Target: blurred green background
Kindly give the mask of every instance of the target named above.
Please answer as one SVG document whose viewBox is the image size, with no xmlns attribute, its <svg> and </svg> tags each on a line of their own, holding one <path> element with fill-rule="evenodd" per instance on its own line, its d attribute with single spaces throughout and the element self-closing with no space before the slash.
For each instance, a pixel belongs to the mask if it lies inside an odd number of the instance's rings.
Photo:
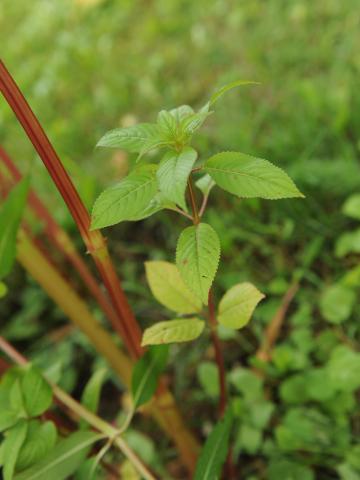
<svg viewBox="0 0 360 480">
<path fill-rule="evenodd" d="M 33 0 L 29 2 L 2 0 L 0 7 L 0 40 L 3 58 L 41 122 L 89 208 L 100 191 L 124 175 L 133 158 L 120 151 L 93 148 L 100 137 L 109 129 L 155 119 L 158 110 L 186 103 L 198 108 L 216 87 L 235 79 L 260 80 L 260 86 L 244 87 L 225 95 L 195 142 L 202 157 L 224 150 L 237 150 L 264 158 L 286 169 L 306 196 L 306 200 L 263 201 L 240 201 L 214 189 L 206 217 L 221 236 L 223 257 L 218 283 L 218 296 L 233 283 L 243 280 L 253 281 L 267 296 L 247 330 L 228 338 L 227 358 L 239 423 L 233 451 L 242 464 L 243 479 L 333 479 L 355 480 L 360 478 L 359 448 L 360 420 L 356 391 L 360 385 L 359 323 L 360 183 L 360 104 L 359 85 L 360 63 L 360 12 L 358 0 L 239 1 L 141 0 Z M 100 362 L 80 334 L 73 334 L 54 348 L 48 332 L 67 323 L 64 317 L 19 267 L 8 280 L 10 294 L 0 303 L 1 331 L 41 364 L 44 358 L 61 361 L 64 371 L 60 381 L 70 390 L 79 388 L 89 372 L 89 359 Z M 144 280 L 143 260 L 164 258 L 172 261 L 176 241 L 182 225 L 171 213 L 162 213 L 138 224 L 122 224 L 107 231 L 110 247 L 137 315 L 144 327 L 165 314 L 152 299 Z M 206 432 L 218 393 L 211 348 L 200 342 L 198 349 L 174 347 L 172 372 L 175 391 L 200 434 Z M 0 122 L 0 142 L 24 172 L 32 170 L 32 184 L 41 194 L 57 218 L 83 249 L 71 219 L 33 149 L 5 102 L 1 99 Z M 290 284 L 300 277 L 300 286 L 262 383 L 252 376 L 250 368 L 265 327 L 274 314 Z M 164 452 L 152 450 L 150 462 L 156 465 L 158 455 L 168 458 L 175 454 L 164 444 Z M 135 446 L 152 438 L 132 435 Z"/>
</svg>

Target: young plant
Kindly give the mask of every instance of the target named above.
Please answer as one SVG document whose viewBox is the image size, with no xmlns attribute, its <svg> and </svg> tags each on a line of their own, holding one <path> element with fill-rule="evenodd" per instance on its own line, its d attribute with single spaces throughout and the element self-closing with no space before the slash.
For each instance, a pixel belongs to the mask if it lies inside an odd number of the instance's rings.
<svg viewBox="0 0 360 480">
<path fill-rule="evenodd" d="M 248 282 L 237 283 L 226 292 L 216 308 L 213 292 L 213 285 L 218 267 L 221 250 L 221 240 L 212 226 L 203 221 L 210 193 L 215 185 L 239 198 L 259 198 L 271 200 L 304 196 L 285 172 L 268 161 L 242 153 L 229 151 L 221 152 L 204 159 L 198 159 L 198 153 L 192 146 L 193 136 L 213 112 L 212 108 L 224 93 L 235 87 L 255 82 L 238 81 L 224 86 L 212 95 L 209 101 L 197 111 L 186 105 L 159 112 L 156 123 L 144 123 L 126 128 L 118 128 L 107 133 L 98 141 L 98 146 L 121 149 L 137 155 L 135 165 L 124 179 L 104 191 L 95 202 L 92 214 L 91 229 L 108 227 L 123 221 L 138 221 L 165 209 L 173 211 L 187 218 L 192 224 L 181 232 L 178 239 L 174 263 L 161 261 L 148 261 L 145 265 L 147 279 L 154 297 L 174 314 L 166 321 L 161 321 L 146 329 L 142 337 L 142 346 L 176 343 L 192 341 L 209 331 L 213 343 L 218 370 L 220 389 L 219 414 L 221 421 L 214 431 L 221 431 L 225 438 L 229 439 L 231 423 L 228 419 L 228 403 L 224 361 L 218 333 L 219 324 L 235 330 L 247 325 L 256 306 L 265 297 L 255 286 Z M 227 453 L 223 443 L 218 444 L 220 448 L 205 446 L 199 462 L 195 479 L 216 478 Z M 147 154 L 154 150 L 163 154 L 159 162 L 147 162 Z M 194 185 L 202 192 L 202 201 L 199 205 Z M 218 459 L 211 468 L 203 467 L 210 462 L 213 455 Z M 217 444 L 211 434 L 207 442 Z M 206 329 L 206 317 L 209 323 Z"/>
</svg>

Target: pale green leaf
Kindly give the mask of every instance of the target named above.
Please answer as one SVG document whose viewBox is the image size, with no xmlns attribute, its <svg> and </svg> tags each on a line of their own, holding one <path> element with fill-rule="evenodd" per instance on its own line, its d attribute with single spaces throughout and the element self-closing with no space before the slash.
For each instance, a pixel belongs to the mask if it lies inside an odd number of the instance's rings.
<svg viewBox="0 0 360 480">
<path fill-rule="evenodd" d="M 87 383 L 82 394 L 81 403 L 90 411 L 96 413 L 99 403 L 100 399 L 101 389 L 106 378 L 107 372 L 106 368 L 98 368 L 93 374 Z M 87 425 L 87 422 L 85 420 L 81 420 L 81 425 L 82 427 Z"/>
<path fill-rule="evenodd" d="M 21 448 L 16 464 L 16 470 L 19 471 L 23 470 L 29 467 L 39 461 L 49 452 L 54 448 L 57 438 L 57 431 L 53 422 L 49 421 L 42 423 L 36 420 L 33 420 L 28 423 L 28 428 L 26 438 Z"/>
<path fill-rule="evenodd" d="M 219 309 L 218 322 L 226 327 L 238 329 L 244 327 L 249 321 L 256 306 L 264 297 L 264 296 L 255 286 L 248 282 L 244 282 L 236 285 L 229 289 L 222 298 L 219 304 Z"/>
<path fill-rule="evenodd" d="M 197 158 L 197 152 L 190 147 L 186 147 L 180 152 L 171 151 L 166 153 L 157 171 L 157 177 L 160 191 L 165 195 L 165 197 L 177 204 L 181 207 L 186 210 L 185 192 L 189 175 Z"/>
<path fill-rule="evenodd" d="M 106 147 L 123 149 L 129 152 L 140 152 L 149 141 L 158 135 L 158 129 L 157 125 L 148 123 L 142 123 L 130 127 L 114 129 L 108 132 L 101 138 L 97 144 L 97 147 Z"/>
<path fill-rule="evenodd" d="M 276 199 L 296 197 L 303 197 L 303 194 L 299 191 L 294 183 L 284 171 L 269 162 L 265 160 L 241 153 L 235 152 L 224 152 L 215 155 L 207 160 L 203 169 L 211 176 L 218 186 L 231 193 L 239 197 L 246 198 L 253 198 Z"/>
<path fill-rule="evenodd" d="M 4 283 L 0 281 L 0 299 L 6 296 L 6 295 L 8 291 L 7 287 Z"/>
<path fill-rule="evenodd" d="M 340 257 L 344 257 L 350 253 L 360 253 L 360 228 L 350 232 L 346 232 L 339 236 L 336 242 L 335 250 L 336 256 Z"/>
<path fill-rule="evenodd" d="M 221 87 L 216 91 L 214 92 L 210 98 L 210 103 L 209 101 L 210 106 L 214 104 L 223 94 L 234 88 L 247 85 L 257 85 L 260 83 L 259 82 L 243 80 L 238 80 L 229 83 Z"/>
<path fill-rule="evenodd" d="M 149 213 L 149 205 L 156 195 L 157 191 L 156 172 L 158 166 L 152 165 L 143 165 L 132 172 L 125 178 L 117 184 L 105 190 L 97 199 L 93 208 L 91 229 L 107 227 L 126 220 L 138 220 Z"/>
<path fill-rule="evenodd" d="M 90 446 L 104 437 L 96 433 L 87 431 L 80 431 L 72 434 L 65 439 L 60 441 L 48 454 L 44 456 L 42 460 L 31 467 L 16 475 L 13 480 L 64 480 L 69 478 L 83 462 L 88 453 Z"/>
<path fill-rule="evenodd" d="M 220 255 L 220 242 L 217 234 L 211 226 L 203 222 L 198 225 L 186 228 L 181 234 L 177 243 L 176 256 L 176 264 L 185 283 L 202 301 L 206 306 L 208 303 L 208 298 L 209 290 L 214 279 L 218 266 Z"/>
<path fill-rule="evenodd" d="M 21 388 L 25 409 L 29 416 L 38 416 L 47 410 L 50 406 L 52 402 L 52 390 L 50 386 L 46 381 L 38 370 L 34 366 L 29 366 L 21 380 Z"/>
<path fill-rule="evenodd" d="M 181 123 L 181 127 L 185 134 L 190 135 L 191 135 L 202 126 L 205 121 L 213 112 L 211 112 L 207 110 L 201 110 L 198 112 L 194 113 L 191 115 L 185 118 Z"/>
<path fill-rule="evenodd" d="M 5 438 L 3 448 L 3 459 L 4 463 L 3 470 L 3 480 L 12 480 L 14 475 L 15 467 L 20 450 L 25 440 L 28 426 L 26 420 L 20 420 L 17 424 L 8 431 Z"/>
<path fill-rule="evenodd" d="M 159 128 L 162 134 L 164 134 L 166 139 L 172 139 L 176 138 L 178 124 L 175 116 L 168 111 L 164 110 L 163 110 L 158 113 L 157 122 Z"/>
<path fill-rule="evenodd" d="M 1 206 L 0 213 L 0 280 L 10 273 L 16 256 L 16 241 L 17 233 L 25 206 L 29 187 L 29 178 L 25 178 L 12 189 L 5 201 Z"/>
<path fill-rule="evenodd" d="M 356 302 L 356 293 L 350 288 L 339 283 L 327 287 L 322 294 L 320 301 L 320 309 L 324 318 L 331 323 L 336 324 L 340 324 L 349 318 Z"/>
<path fill-rule="evenodd" d="M 145 263 L 147 281 L 154 296 L 162 305 L 178 313 L 185 314 L 189 314 L 200 311 L 202 307 L 202 303 L 188 288 L 183 281 L 176 265 L 163 261 L 150 261 Z"/>
<path fill-rule="evenodd" d="M 195 182 L 196 187 L 197 186 L 204 196 L 207 196 L 215 185 L 214 181 L 209 174 L 206 174 Z"/>
<path fill-rule="evenodd" d="M 191 115 L 195 112 L 194 111 L 191 106 L 186 105 L 182 105 L 178 107 L 171 110 L 170 109 L 170 113 L 174 116 L 177 121 L 178 122 Z"/>
<path fill-rule="evenodd" d="M 221 470 L 227 456 L 229 440 L 232 424 L 232 412 L 228 409 L 223 418 L 219 421 L 210 434 L 200 454 L 197 464 L 195 472 L 194 480 L 218 480 L 221 476 Z"/>
<path fill-rule="evenodd" d="M 194 318 L 177 319 L 159 322 L 151 327 L 147 328 L 144 332 L 142 340 L 142 346 L 186 342 L 196 339 L 202 332 L 205 325 L 204 321 L 194 317 Z"/>
<path fill-rule="evenodd" d="M 357 193 L 352 195 L 347 199 L 342 208 L 342 212 L 346 215 L 350 217 L 355 219 L 360 220 L 360 193 Z"/>
<path fill-rule="evenodd" d="M 137 362 L 134 367 L 132 375 L 131 387 L 134 410 L 151 399 L 156 389 L 159 377 L 166 365 L 168 354 L 168 345 L 151 346 L 142 357 Z"/>
</svg>

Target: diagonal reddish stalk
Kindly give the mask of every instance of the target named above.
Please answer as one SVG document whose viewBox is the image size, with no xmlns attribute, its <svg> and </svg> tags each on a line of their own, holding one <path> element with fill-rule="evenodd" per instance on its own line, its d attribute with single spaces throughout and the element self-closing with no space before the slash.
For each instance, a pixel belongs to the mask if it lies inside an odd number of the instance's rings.
<svg viewBox="0 0 360 480">
<path fill-rule="evenodd" d="M 131 355 L 135 358 L 141 356 L 142 350 L 140 345 L 141 337 L 141 331 L 128 302 L 109 256 L 104 237 L 98 230 L 90 231 L 90 216 L 52 145 L 17 85 L 1 60 L 0 62 L 0 85 L 1 91 L 33 144 L 64 200 L 79 230 L 88 251 L 92 256 L 110 297 L 117 316 L 116 321 L 113 325 L 116 330 L 122 337 Z"/>
</svg>

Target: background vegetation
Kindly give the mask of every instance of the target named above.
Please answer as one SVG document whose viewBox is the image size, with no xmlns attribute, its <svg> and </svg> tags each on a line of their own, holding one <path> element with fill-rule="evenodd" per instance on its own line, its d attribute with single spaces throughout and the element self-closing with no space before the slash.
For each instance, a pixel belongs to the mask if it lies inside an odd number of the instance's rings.
<svg viewBox="0 0 360 480">
<path fill-rule="evenodd" d="M 208 219 L 221 237 L 223 257 L 218 295 L 235 282 L 250 280 L 268 295 L 248 327 L 240 333 L 223 332 L 227 362 L 238 426 L 233 449 L 245 479 L 335 479 L 354 480 L 360 478 L 360 419 L 356 392 L 360 385 L 359 308 L 360 201 L 360 169 L 359 158 L 360 100 L 358 85 L 360 70 L 360 14 L 357 0 L 250 1 L 164 0 L 145 1 L 77 0 L 17 2 L 2 0 L 0 7 L 0 42 L 5 60 L 55 146 L 90 209 L 98 192 L 124 175 L 133 158 L 119 151 L 94 150 L 95 143 L 108 129 L 154 119 L 159 108 L 170 108 L 185 103 L 199 107 L 216 86 L 237 78 L 261 81 L 261 86 L 240 89 L 225 96 L 199 138 L 197 148 L 206 156 L 222 150 L 237 150 L 267 159 L 286 169 L 306 196 L 305 201 L 238 201 L 215 189 L 211 200 L 218 210 L 209 208 Z M 1 333 L 40 366 L 51 365 L 59 370 L 59 383 L 76 396 L 100 361 L 82 335 L 67 325 L 64 316 L 19 266 L 7 281 L 10 293 L 0 304 Z M 161 214 L 137 224 L 125 223 L 108 230 L 109 244 L 136 314 L 144 327 L 165 316 L 145 284 L 143 261 L 150 259 L 170 259 L 181 227 L 170 214 Z M 173 347 L 169 380 L 194 429 L 204 436 L 210 427 L 218 393 L 217 377 L 212 351 L 200 340 L 195 346 Z M 10 109 L 2 101 L 0 113 L 0 141 L 24 173 L 32 167 L 32 181 L 62 225 L 80 242 L 71 219 Z M 299 281 L 300 285 L 261 379 L 254 375 L 255 354 L 263 340 L 265 330 L 290 286 Z M 142 422 L 140 434 L 135 425 L 128 435 L 130 443 L 155 469 L 161 458 L 176 472 L 176 455 L 162 438 L 155 438 Z M 110 419 L 120 400 L 110 375 L 100 411 Z"/>
</svg>

